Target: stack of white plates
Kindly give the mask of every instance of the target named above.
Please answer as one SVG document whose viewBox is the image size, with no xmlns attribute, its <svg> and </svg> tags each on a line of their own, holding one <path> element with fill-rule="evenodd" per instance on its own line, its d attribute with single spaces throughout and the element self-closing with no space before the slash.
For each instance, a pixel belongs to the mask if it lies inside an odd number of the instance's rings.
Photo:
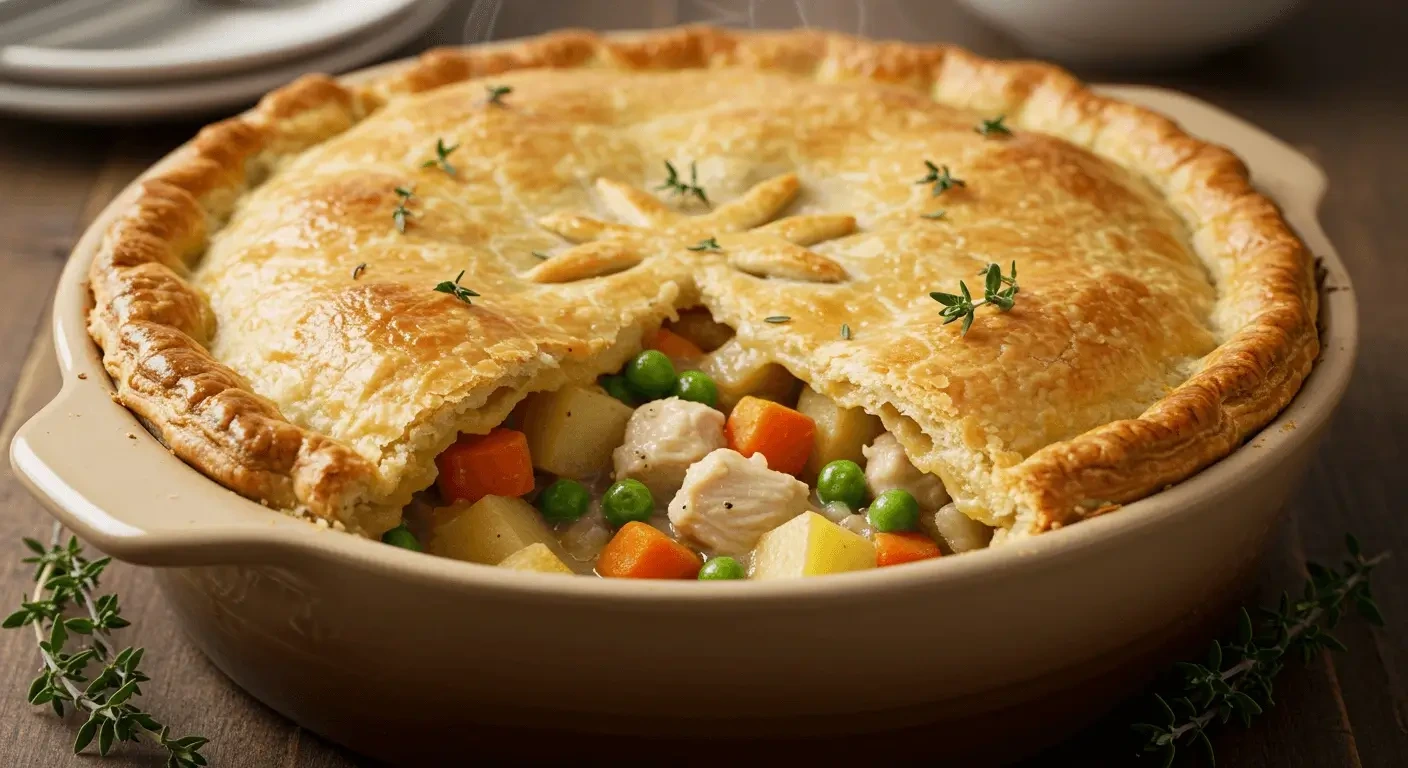
<svg viewBox="0 0 1408 768">
<path fill-rule="evenodd" d="M 308 72 L 337 72 L 352 69 L 385 56 L 422 36 L 444 12 L 451 0 L 0 0 L 0 112 L 67 120 L 116 121 L 198 115 L 232 110 L 249 104 L 268 91 Z"/>
</svg>

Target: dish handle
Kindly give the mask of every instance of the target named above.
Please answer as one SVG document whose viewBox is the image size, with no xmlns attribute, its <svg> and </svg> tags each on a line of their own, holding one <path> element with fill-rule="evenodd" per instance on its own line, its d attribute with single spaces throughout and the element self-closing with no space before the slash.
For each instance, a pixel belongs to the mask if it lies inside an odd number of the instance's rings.
<svg viewBox="0 0 1408 768">
<path fill-rule="evenodd" d="M 94 546 L 118 559 L 144 565 L 193 566 L 269 560 L 270 549 L 297 545 L 303 536 L 321 533 L 318 528 L 240 497 L 183 464 L 173 471 L 171 454 L 131 413 L 110 399 L 108 388 L 91 377 L 68 379 L 58 396 L 20 427 L 10 445 L 10 460 L 17 476 L 63 525 Z"/>
</svg>

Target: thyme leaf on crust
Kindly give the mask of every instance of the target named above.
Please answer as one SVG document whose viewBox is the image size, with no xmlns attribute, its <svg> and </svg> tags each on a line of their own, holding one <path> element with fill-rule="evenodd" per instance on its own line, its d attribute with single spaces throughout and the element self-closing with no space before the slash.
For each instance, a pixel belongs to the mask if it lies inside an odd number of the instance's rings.
<svg viewBox="0 0 1408 768">
<path fill-rule="evenodd" d="M 422 168 L 440 167 L 446 174 L 452 177 L 457 177 L 457 170 L 448 160 L 449 155 L 459 148 L 461 144 L 446 145 L 444 138 L 437 138 L 435 150 L 436 158 L 422 162 Z"/>
<path fill-rule="evenodd" d="M 442 281 L 435 286 L 433 290 L 451 295 L 468 305 L 472 304 L 471 298 L 481 295 L 470 289 L 460 286 L 459 283 L 465 273 L 463 269 L 453 281 Z"/>
<path fill-rule="evenodd" d="M 705 190 L 698 184 L 696 163 L 690 162 L 690 176 L 689 181 L 685 182 L 674 165 L 668 159 L 665 163 L 667 171 L 667 177 L 663 183 L 654 189 L 659 190 L 668 190 L 673 194 L 684 197 L 694 197 L 707 206 L 711 205 Z"/>
<path fill-rule="evenodd" d="M 393 211 L 393 223 L 398 232 L 404 234 L 406 230 L 407 220 L 415 214 L 406 207 L 410 200 L 415 197 L 414 191 L 408 188 L 397 186 L 394 191 L 399 199 L 398 205 Z"/>
<path fill-rule="evenodd" d="M 507 106 L 502 98 L 512 93 L 513 89 L 511 86 L 498 86 L 486 85 L 486 104 L 503 107 Z"/>
<path fill-rule="evenodd" d="M 999 115 L 995 118 L 990 120 L 984 118 L 974 131 L 985 137 L 993 137 L 1008 136 L 1012 135 L 1012 131 L 1004 124 L 1005 115 Z"/>
<path fill-rule="evenodd" d="M 939 315 L 945 318 L 944 325 L 962 319 L 961 336 L 965 336 L 974 321 L 976 309 L 986 304 L 996 305 L 1003 313 L 1009 310 L 1015 305 L 1015 298 L 1018 292 L 1016 262 L 1012 261 L 1010 276 L 1003 276 L 999 264 L 991 263 L 978 274 L 984 276 L 984 299 L 974 302 L 965 281 L 960 280 L 960 295 L 940 292 L 931 292 L 930 297 L 944 306 Z"/>
<path fill-rule="evenodd" d="M 692 246 L 687 246 L 687 250 L 700 252 L 705 251 L 722 251 L 721 247 L 714 236 L 704 240 Z"/>
<path fill-rule="evenodd" d="M 938 166 L 926 159 L 924 163 L 928 171 L 926 176 L 914 182 L 917 185 L 933 184 L 932 196 L 936 197 L 955 187 L 966 187 L 966 181 L 952 176 L 948 165 Z"/>
</svg>

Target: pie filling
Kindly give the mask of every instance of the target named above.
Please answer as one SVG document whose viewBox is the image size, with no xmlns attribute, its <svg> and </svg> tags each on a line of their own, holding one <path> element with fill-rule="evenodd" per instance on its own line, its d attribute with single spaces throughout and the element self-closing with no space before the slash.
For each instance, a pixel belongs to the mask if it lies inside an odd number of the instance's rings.
<svg viewBox="0 0 1408 768">
<path fill-rule="evenodd" d="M 706 309 L 687 309 L 645 339 L 645 348 L 619 371 L 588 386 L 573 385 L 530 395 L 488 434 L 463 434 L 435 460 L 437 480 L 406 507 L 402 524 L 382 535 L 383 542 L 462 560 L 525 570 L 640 578 L 759 579 L 831 573 L 907 563 L 987 547 L 994 531 L 957 510 L 939 477 L 916 469 L 876 415 L 840 405 L 807 387 L 782 366 L 741 345 Z"/>
</svg>

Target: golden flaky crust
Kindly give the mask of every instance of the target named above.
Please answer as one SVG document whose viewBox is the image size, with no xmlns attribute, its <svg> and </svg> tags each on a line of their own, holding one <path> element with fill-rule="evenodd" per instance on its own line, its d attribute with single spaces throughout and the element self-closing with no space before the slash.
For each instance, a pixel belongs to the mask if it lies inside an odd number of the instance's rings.
<svg viewBox="0 0 1408 768">
<path fill-rule="evenodd" d="M 355 89 L 313 76 L 272 94 L 252 113 L 211 127 L 152 178 L 110 232 L 93 266 L 91 328 L 124 403 L 153 425 L 176 454 L 240 494 L 375 532 L 394 524 L 401 504 L 433 478 L 433 457 L 461 432 L 486 432 L 527 392 L 585 380 L 621 365 L 648 331 L 683 306 L 703 302 L 749 346 L 839 402 L 878 413 L 918 466 L 940 474 L 967 514 L 1020 534 L 1049 530 L 1148 494 L 1224 456 L 1290 402 L 1317 356 L 1315 281 L 1309 255 L 1235 157 L 1148 111 L 1095 95 L 1063 71 L 1043 64 L 989 61 L 953 47 L 878 43 L 816 32 L 740 33 L 689 27 L 617 39 L 570 31 L 494 48 L 431 51 L 410 67 Z M 1019 261 L 1021 293 L 1011 313 L 984 307 L 966 339 L 942 322 L 929 291 L 951 291 L 988 261 Z M 667 204 L 644 190 L 660 182 L 662 160 L 696 161 L 714 207 Z M 921 185 L 925 159 L 948 166 L 968 183 L 935 198 Z M 459 271 L 480 296 L 470 306 L 429 288 Z M 391 227 L 397 187 L 414 189 L 405 233 Z M 460 144 L 445 168 L 421 168 L 439 137 Z M 1014 136 L 977 136 L 977 119 L 1004 113 Z M 512 85 L 506 106 L 485 103 L 485 84 Z M 684 248 L 714 236 L 720 251 Z"/>
</svg>

